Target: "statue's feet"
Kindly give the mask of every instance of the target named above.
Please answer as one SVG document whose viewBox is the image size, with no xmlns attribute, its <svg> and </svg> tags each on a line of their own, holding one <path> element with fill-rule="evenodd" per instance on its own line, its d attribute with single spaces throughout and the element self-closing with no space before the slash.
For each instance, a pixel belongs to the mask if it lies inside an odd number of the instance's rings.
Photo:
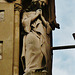
<svg viewBox="0 0 75 75">
<path fill-rule="evenodd" d="M 37 74 L 41 73 L 45 73 L 46 75 L 47 71 L 45 70 L 43 70 L 41 71 L 34 72 L 30 71 L 23 74 L 24 75 L 33 75 L 34 73 L 36 74 L 39 73 Z"/>
<path fill-rule="evenodd" d="M 46 68 L 47 67 L 42 67 L 42 68 L 34 70 L 30 70 L 24 73 L 23 75 L 32 75 L 32 73 L 42 72 L 47 73 Z"/>
<path fill-rule="evenodd" d="M 46 67 L 41 67 L 43 68 L 37 69 L 36 68 L 35 72 L 39 72 L 46 71 Z"/>
</svg>

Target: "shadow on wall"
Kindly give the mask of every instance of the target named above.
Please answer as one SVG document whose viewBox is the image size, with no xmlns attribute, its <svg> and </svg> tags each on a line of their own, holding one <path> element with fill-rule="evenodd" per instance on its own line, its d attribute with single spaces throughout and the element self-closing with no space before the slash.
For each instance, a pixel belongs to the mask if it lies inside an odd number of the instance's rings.
<svg viewBox="0 0 75 75">
<path fill-rule="evenodd" d="M 4 0 L 10 3 L 14 1 L 17 1 L 15 0 Z"/>
<path fill-rule="evenodd" d="M 23 10 L 24 10 L 30 5 L 32 0 L 22 0 L 22 2 Z"/>
</svg>

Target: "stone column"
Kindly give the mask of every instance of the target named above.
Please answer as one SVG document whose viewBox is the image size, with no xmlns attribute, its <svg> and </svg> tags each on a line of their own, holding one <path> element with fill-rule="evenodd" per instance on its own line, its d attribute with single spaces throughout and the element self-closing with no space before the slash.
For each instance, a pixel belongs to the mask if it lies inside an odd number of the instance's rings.
<svg viewBox="0 0 75 75">
<path fill-rule="evenodd" d="M 15 33 L 14 44 L 14 70 L 12 71 L 14 71 L 13 75 L 19 75 L 19 52 L 20 44 L 19 46 L 20 41 L 19 43 L 20 39 L 20 12 L 17 10 L 16 9 L 14 13 L 15 15 L 15 31 L 14 29 Z M 14 2 L 20 4 L 21 2 L 21 0 L 17 0 Z"/>
</svg>

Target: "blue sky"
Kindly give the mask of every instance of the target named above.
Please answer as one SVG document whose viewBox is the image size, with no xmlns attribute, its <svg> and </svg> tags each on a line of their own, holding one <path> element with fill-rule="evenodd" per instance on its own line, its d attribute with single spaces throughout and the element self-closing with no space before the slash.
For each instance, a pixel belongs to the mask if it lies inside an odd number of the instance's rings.
<svg viewBox="0 0 75 75">
<path fill-rule="evenodd" d="M 75 45 L 75 41 L 72 36 L 72 33 L 75 33 L 75 0 L 55 0 L 56 2 L 55 1 L 56 5 L 56 19 L 57 21 L 60 25 L 60 30 L 56 29 L 57 30 L 53 31 L 53 46 L 58 46 L 71 45 Z M 53 51 L 54 55 L 53 56 L 53 75 L 75 75 L 75 49 L 67 49 L 69 50 L 65 50 Z"/>
</svg>

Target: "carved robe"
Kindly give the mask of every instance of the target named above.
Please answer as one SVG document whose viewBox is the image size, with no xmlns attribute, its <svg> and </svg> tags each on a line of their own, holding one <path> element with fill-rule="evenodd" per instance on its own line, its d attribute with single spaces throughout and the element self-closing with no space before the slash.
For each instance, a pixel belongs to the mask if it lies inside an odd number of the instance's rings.
<svg viewBox="0 0 75 75">
<path fill-rule="evenodd" d="M 34 22 L 31 22 L 31 19 L 34 15 L 35 17 L 36 12 L 31 12 L 33 11 L 29 12 L 24 12 L 22 22 L 25 32 L 29 33 L 28 34 L 24 36 L 23 41 L 23 45 L 22 56 L 25 56 L 25 59 L 26 63 L 25 61 L 26 67 L 25 72 L 27 72 L 31 70 L 34 71 L 37 69 L 41 69 L 43 67 L 47 65 L 45 64 L 43 64 L 43 60 L 44 56 L 46 58 L 44 59 L 46 62 L 47 64 L 48 61 L 47 56 L 49 52 L 50 48 L 50 43 L 49 39 L 50 41 L 49 35 L 51 30 L 52 30 L 49 24 L 45 25 L 44 26 L 43 22 L 38 16 L 37 20 L 36 18 Z"/>
</svg>

